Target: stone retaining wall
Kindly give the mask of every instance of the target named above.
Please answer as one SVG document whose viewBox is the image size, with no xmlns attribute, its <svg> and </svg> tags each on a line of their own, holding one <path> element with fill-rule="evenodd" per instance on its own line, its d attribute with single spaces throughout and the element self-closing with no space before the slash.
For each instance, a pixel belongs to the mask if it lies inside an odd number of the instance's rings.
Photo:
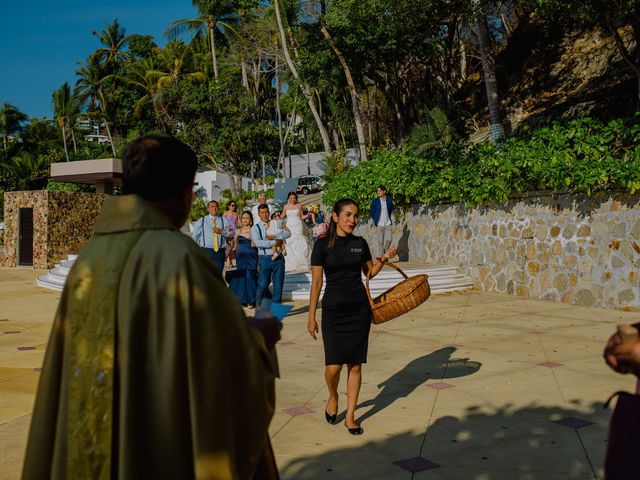
<svg viewBox="0 0 640 480">
<path fill-rule="evenodd" d="M 593 197 L 565 194 L 542 194 L 499 205 L 469 208 L 454 204 L 417 208 L 404 213 L 398 212 L 393 226 L 394 243 L 398 244 L 401 260 L 454 264 L 472 276 L 476 287 L 483 290 L 591 306 L 640 308 L 639 274 L 640 270 L 640 196 L 623 193 L 610 193 Z M 358 233 L 367 237 L 375 253 L 374 227 L 369 223 L 358 226 Z"/>
<path fill-rule="evenodd" d="M 5 226 L 4 251 L 0 259 L 0 265 L 6 267 L 17 267 L 18 215 L 20 208 L 33 208 L 34 237 L 33 246 L 33 268 L 51 268 L 69 254 L 77 254 L 93 233 L 93 225 L 102 207 L 104 195 L 89 193 L 46 191 L 21 191 L 17 192 L 4 192 L 4 218 Z"/>
</svg>

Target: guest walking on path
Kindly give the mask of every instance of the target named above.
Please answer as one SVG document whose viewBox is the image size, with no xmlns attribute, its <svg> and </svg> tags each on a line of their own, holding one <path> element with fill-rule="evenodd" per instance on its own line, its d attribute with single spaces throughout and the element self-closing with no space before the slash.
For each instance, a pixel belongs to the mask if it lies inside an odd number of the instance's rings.
<svg viewBox="0 0 640 480">
<path fill-rule="evenodd" d="M 239 219 L 237 211 L 237 205 L 235 201 L 232 200 L 227 203 L 227 209 L 223 215 L 228 223 L 228 232 L 234 235 L 227 239 L 226 256 L 227 264 L 227 268 L 232 268 L 236 253 L 235 244 L 235 234 L 236 230 L 239 226 Z"/>
<path fill-rule="evenodd" d="M 382 255 L 390 246 L 392 239 L 392 217 L 393 203 L 391 198 L 387 193 L 387 188 L 383 185 L 379 185 L 377 189 L 378 198 L 372 200 L 370 208 L 370 215 L 376 227 L 376 255 Z"/>
<path fill-rule="evenodd" d="M 265 192 L 260 192 L 258 195 L 258 203 L 251 208 L 251 212 L 253 217 L 254 223 L 257 223 L 260 218 L 258 208 L 259 210 L 260 205 L 267 205 L 269 212 L 269 219 L 275 211 L 275 206 L 271 202 L 267 200 Z"/>
<path fill-rule="evenodd" d="M 277 235 L 272 235 L 267 232 L 269 228 L 269 208 L 265 203 L 258 207 L 259 218 L 253 226 L 251 232 L 253 242 L 258 247 L 259 263 L 259 272 L 257 289 L 256 294 L 256 307 L 259 307 L 265 292 L 268 288 L 271 282 L 273 282 L 273 288 L 272 299 L 276 302 L 281 302 L 285 273 L 285 264 L 284 257 L 281 255 L 274 259 L 273 256 L 273 248 L 276 244 L 276 240 L 283 240 L 289 238 L 291 234 L 288 230 L 282 229 Z"/>
<path fill-rule="evenodd" d="M 241 214 L 240 220 L 241 226 L 236 230 L 235 243 L 234 241 L 237 270 L 227 272 L 227 280 L 229 287 L 238 298 L 244 307 L 253 308 L 256 303 L 256 294 L 258 274 L 258 251 L 252 240 L 251 231 L 253 224 L 252 216 L 250 212 L 246 211 Z"/>
<path fill-rule="evenodd" d="M 357 204 L 351 199 L 342 199 L 335 204 L 331 217 L 328 235 L 315 243 L 311 258 L 312 281 L 308 321 L 308 332 L 315 339 L 318 332 L 316 310 L 323 281 L 323 272 L 326 277 L 326 287 L 322 302 L 322 334 L 325 356 L 325 379 L 329 394 L 325 412 L 326 421 L 333 425 L 336 421 L 338 410 L 338 384 L 343 365 L 347 364 L 347 404 L 345 424 L 350 434 L 359 435 L 364 431 L 355 421 L 355 414 L 362 377 L 361 366 L 367 361 L 368 339 L 371 322 L 371 311 L 366 291 L 361 279 L 361 273 L 376 275 L 385 263 L 397 253 L 393 245 L 374 263 L 366 239 L 353 235 L 359 214 Z"/>
<path fill-rule="evenodd" d="M 217 201 L 213 200 L 208 203 L 208 208 L 209 214 L 203 217 L 195 222 L 192 237 L 196 242 L 213 261 L 221 273 L 224 268 L 225 257 L 227 241 L 227 237 L 231 236 L 228 222 L 224 217 L 219 215 L 219 205 Z"/>
</svg>

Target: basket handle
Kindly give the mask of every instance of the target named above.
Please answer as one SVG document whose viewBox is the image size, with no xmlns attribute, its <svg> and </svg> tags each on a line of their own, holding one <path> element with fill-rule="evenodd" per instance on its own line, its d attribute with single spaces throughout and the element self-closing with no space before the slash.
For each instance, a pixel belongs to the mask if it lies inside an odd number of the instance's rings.
<svg viewBox="0 0 640 480">
<path fill-rule="evenodd" d="M 370 268 L 367 273 L 365 277 L 365 282 L 366 292 L 371 306 L 372 304 L 373 306 L 373 299 L 370 292 L 369 281 L 369 280 L 371 276 L 371 268 Z M 404 278 L 404 279 L 408 279 L 408 277 L 398 266 L 393 263 L 383 263 L 383 267 L 388 266 L 393 268 L 399 272 Z"/>
</svg>

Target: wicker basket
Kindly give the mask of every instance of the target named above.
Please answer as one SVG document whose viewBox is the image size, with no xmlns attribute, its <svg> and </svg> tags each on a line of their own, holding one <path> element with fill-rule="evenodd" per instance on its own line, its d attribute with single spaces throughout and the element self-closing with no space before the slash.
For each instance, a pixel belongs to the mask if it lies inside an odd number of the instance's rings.
<svg viewBox="0 0 640 480">
<path fill-rule="evenodd" d="M 366 276 L 366 290 L 372 311 L 372 323 L 379 324 L 388 321 L 414 309 L 427 300 L 430 295 L 430 288 L 427 274 L 421 274 L 409 277 L 398 267 L 394 263 L 389 263 L 388 266 L 397 270 L 405 279 L 386 291 L 374 299 L 371 295 L 369 286 L 370 272 Z"/>
</svg>

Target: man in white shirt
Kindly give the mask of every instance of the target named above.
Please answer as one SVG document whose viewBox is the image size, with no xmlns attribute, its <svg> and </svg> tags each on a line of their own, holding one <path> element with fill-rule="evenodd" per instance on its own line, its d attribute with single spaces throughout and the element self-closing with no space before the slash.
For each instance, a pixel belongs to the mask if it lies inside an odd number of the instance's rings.
<svg viewBox="0 0 640 480">
<path fill-rule="evenodd" d="M 219 205 L 217 201 L 213 200 L 208 203 L 208 208 L 209 214 L 201 218 L 194 223 L 193 228 L 192 238 L 211 258 L 222 274 L 224 266 L 227 242 L 226 237 L 234 237 L 227 219 L 219 214 Z"/>
<path fill-rule="evenodd" d="M 393 203 L 391 197 L 387 195 L 387 190 L 384 185 L 380 185 L 377 189 L 378 198 L 372 200 L 370 208 L 370 214 L 376 228 L 376 238 L 377 242 L 375 255 L 379 256 L 383 255 L 388 249 L 392 240 L 392 217 Z"/>
<path fill-rule="evenodd" d="M 258 210 L 260 205 L 267 205 L 270 219 L 275 210 L 275 208 L 271 203 L 267 203 L 266 196 L 265 192 L 261 192 L 258 196 L 258 203 L 251 208 L 251 212 L 253 219 L 254 224 L 260 220 L 260 216 Z"/>
<path fill-rule="evenodd" d="M 256 293 L 256 307 L 259 307 L 265 292 L 268 288 L 270 283 L 273 282 L 273 293 L 272 298 L 274 302 L 281 302 L 285 275 L 285 264 L 284 257 L 280 255 L 274 259 L 272 256 L 276 240 L 283 240 L 290 237 L 291 233 L 286 229 L 282 229 L 274 235 L 267 234 L 269 226 L 270 218 L 268 206 L 265 204 L 260 204 L 258 209 L 259 213 L 259 218 L 254 224 L 251 231 L 252 242 L 255 244 L 258 250 L 258 257 L 259 261 L 258 265 L 259 275 Z"/>
</svg>

